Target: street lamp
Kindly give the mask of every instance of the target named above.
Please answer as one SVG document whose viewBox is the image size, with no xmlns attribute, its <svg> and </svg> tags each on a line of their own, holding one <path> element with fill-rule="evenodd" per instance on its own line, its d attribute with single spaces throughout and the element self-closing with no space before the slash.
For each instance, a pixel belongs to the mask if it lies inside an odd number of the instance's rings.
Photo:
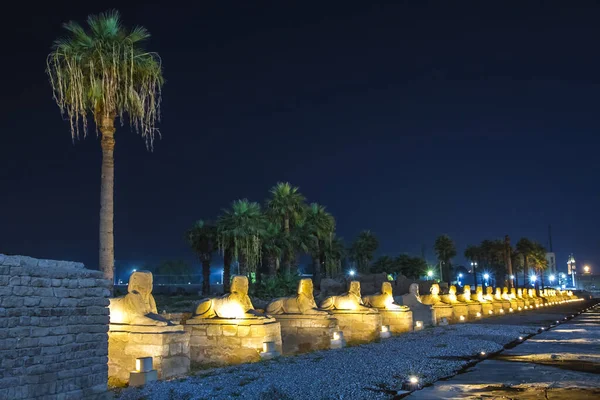
<svg viewBox="0 0 600 400">
<path fill-rule="evenodd" d="M 458 277 L 461 278 L 463 277 L 463 274 L 461 273 L 459 273 Z"/>
<path fill-rule="evenodd" d="M 584 273 L 589 273 L 590 271 L 590 267 L 586 265 L 585 267 L 584 265 Z"/>
<path fill-rule="evenodd" d="M 354 276 L 355 275 L 355 271 L 354 270 L 350 270 L 349 273 L 350 276 Z"/>
<path fill-rule="evenodd" d="M 433 271 L 430 270 L 428 271 L 427 272 L 428 281 L 433 275 Z"/>
<path fill-rule="evenodd" d="M 530 277 L 530 281 L 533 287 L 535 284 L 536 279 L 537 281 L 537 276 L 535 275 L 531 275 Z"/>
<path fill-rule="evenodd" d="M 551 283 L 555 280 L 555 276 L 554 275 L 550 275 L 549 278 L 549 279 Z"/>
<path fill-rule="evenodd" d="M 490 275 L 487 273 L 486 272 L 483 276 L 485 280 L 485 285 L 488 286 L 488 282 Z"/>
</svg>

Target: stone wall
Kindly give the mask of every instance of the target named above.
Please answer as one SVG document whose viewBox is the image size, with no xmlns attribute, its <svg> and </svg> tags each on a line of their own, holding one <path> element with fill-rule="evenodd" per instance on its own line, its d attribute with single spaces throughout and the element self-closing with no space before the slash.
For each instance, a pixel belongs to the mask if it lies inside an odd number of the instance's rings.
<svg viewBox="0 0 600 400">
<path fill-rule="evenodd" d="M 0 399 L 108 399 L 107 384 L 107 362 L 108 346 L 107 333 L 109 318 L 108 312 L 109 281 L 103 279 L 100 272 L 85 269 L 82 263 L 36 259 L 22 256 L 7 256 L 0 254 Z"/>
</svg>

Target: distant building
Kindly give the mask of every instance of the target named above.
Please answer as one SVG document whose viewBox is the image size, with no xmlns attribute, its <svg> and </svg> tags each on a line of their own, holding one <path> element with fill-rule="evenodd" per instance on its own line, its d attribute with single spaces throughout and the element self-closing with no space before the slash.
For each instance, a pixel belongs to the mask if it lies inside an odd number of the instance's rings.
<svg viewBox="0 0 600 400">
<path fill-rule="evenodd" d="M 569 257 L 567 264 L 568 268 L 567 269 L 567 274 L 570 279 L 573 287 L 576 287 L 575 274 L 576 276 L 576 263 L 573 255 L 572 253 Z"/>
</svg>

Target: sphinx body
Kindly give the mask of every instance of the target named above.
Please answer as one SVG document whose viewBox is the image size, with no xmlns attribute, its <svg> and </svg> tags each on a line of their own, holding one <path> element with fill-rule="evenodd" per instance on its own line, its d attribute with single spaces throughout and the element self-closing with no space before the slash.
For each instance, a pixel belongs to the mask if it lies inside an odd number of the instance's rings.
<svg viewBox="0 0 600 400">
<path fill-rule="evenodd" d="M 232 280 L 230 293 L 226 294 L 220 298 L 208 299 L 203 300 L 197 307 L 192 319 L 208 319 L 213 318 L 236 319 L 243 319 L 266 318 L 263 314 L 256 312 L 248 295 L 248 278 L 245 276 L 234 276 Z"/>
<path fill-rule="evenodd" d="M 408 310 L 408 307 L 402 306 L 395 303 L 393 295 L 393 290 L 391 284 L 388 282 L 382 282 L 381 292 L 376 294 L 363 297 L 363 304 L 366 306 L 375 308 L 379 309 L 396 310 Z"/>
<path fill-rule="evenodd" d="M 148 271 L 136 271 L 130 277 L 128 285 L 128 294 L 122 297 L 110 299 L 110 323 L 115 324 L 145 325 L 150 326 L 161 326 L 172 325 L 169 321 L 158 315 L 155 299 L 152 295 L 153 280 L 152 273 Z"/>
<path fill-rule="evenodd" d="M 374 311 L 370 308 L 365 306 L 362 299 L 360 289 L 360 281 L 352 281 L 348 292 L 338 296 L 333 296 L 325 298 L 321 304 L 320 308 L 324 310 L 351 310 L 367 312 Z"/>
<path fill-rule="evenodd" d="M 328 314 L 328 312 L 324 310 L 319 310 L 314 299 L 313 288 L 313 283 L 311 279 L 301 279 L 298 285 L 297 295 L 292 297 L 287 297 L 275 299 L 267 305 L 266 311 L 268 315 L 287 314 Z"/>
<path fill-rule="evenodd" d="M 432 283 L 430 290 L 430 294 L 428 295 L 421 296 L 421 301 L 423 304 L 432 305 L 440 304 L 443 305 L 444 303 L 439 293 L 440 293 L 440 289 L 439 284 L 435 283 L 433 285 Z"/>
<path fill-rule="evenodd" d="M 457 296 L 457 299 L 462 302 L 469 303 L 474 303 L 477 301 L 476 300 L 472 298 L 471 290 L 471 286 L 469 285 L 464 285 L 463 289 L 463 293 Z"/>
<path fill-rule="evenodd" d="M 419 286 L 416 282 L 409 285 L 409 293 L 397 297 L 396 299 L 398 303 L 408 307 L 412 313 L 413 320 L 418 321 L 427 326 L 436 324 L 435 312 L 433 311 L 431 306 L 423 304 L 419 292 Z"/>
</svg>

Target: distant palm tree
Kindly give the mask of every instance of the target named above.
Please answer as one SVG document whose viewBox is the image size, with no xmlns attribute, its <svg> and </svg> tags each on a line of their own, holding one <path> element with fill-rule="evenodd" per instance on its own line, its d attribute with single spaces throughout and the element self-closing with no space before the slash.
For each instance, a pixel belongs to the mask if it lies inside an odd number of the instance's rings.
<svg viewBox="0 0 600 400">
<path fill-rule="evenodd" d="M 325 207 L 315 203 L 311 203 L 304 212 L 306 226 L 312 239 L 310 248 L 310 252 L 313 260 L 313 278 L 316 289 L 320 287 L 321 275 L 321 267 L 325 262 L 325 251 L 327 244 L 329 244 L 333 238 L 333 234 L 335 230 L 335 220 L 332 215 L 327 212 Z"/>
<path fill-rule="evenodd" d="M 262 247 L 262 254 L 263 264 L 266 264 L 266 269 L 270 277 L 274 277 L 278 272 L 280 268 L 280 259 L 285 249 L 288 248 L 287 237 L 283 235 L 282 230 L 279 224 L 268 222 L 264 233 L 261 239 Z"/>
<path fill-rule="evenodd" d="M 270 191 L 271 197 L 267 202 L 267 214 L 270 219 L 281 224 L 282 231 L 285 235 L 289 236 L 292 229 L 295 225 L 302 221 L 305 202 L 305 198 L 299 191 L 299 187 L 294 187 L 288 182 L 278 182 Z M 294 253 L 287 250 L 283 254 L 283 259 L 285 271 L 288 275 L 291 271 L 291 265 L 295 258 Z"/>
<path fill-rule="evenodd" d="M 451 259 L 457 255 L 455 245 L 451 238 L 447 235 L 440 235 L 436 240 L 434 245 L 434 249 L 439 260 L 442 264 L 442 280 L 449 283 L 451 280 L 450 272 L 451 270 Z"/>
<path fill-rule="evenodd" d="M 522 256 L 522 261 L 524 280 L 524 286 L 528 287 L 529 271 L 529 259 L 532 254 L 534 250 L 534 243 L 530 240 L 526 238 L 522 238 L 516 243 L 516 248 L 518 252 Z"/>
<path fill-rule="evenodd" d="M 540 283 L 543 290 L 544 286 L 544 271 L 548 268 L 548 263 L 546 257 L 546 248 L 538 242 L 533 242 L 532 252 L 530 254 L 530 258 L 531 264 L 535 270 L 538 275 L 539 273 L 539 279 L 536 279 L 535 284 L 536 290 Z"/>
<path fill-rule="evenodd" d="M 342 272 L 342 261 L 346 255 L 346 250 L 345 245 L 342 238 L 336 237 L 334 232 L 331 242 L 325 242 L 325 268 L 326 276 L 333 277 Z"/>
<path fill-rule="evenodd" d="M 217 230 L 215 225 L 206 222 L 202 220 L 198 220 L 187 232 L 187 239 L 188 243 L 194 252 L 198 255 L 202 265 L 203 284 L 202 289 L 203 295 L 210 295 L 210 267 L 213 253 L 218 250 Z"/>
<path fill-rule="evenodd" d="M 160 118 L 161 89 L 163 82 L 161 61 L 157 54 L 143 49 L 141 44 L 151 36 L 144 27 L 136 27 L 130 30 L 121 25 L 120 16 L 116 10 L 89 16 L 87 22 L 89 27 L 87 31 L 74 21 L 63 24 L 69 35 L 55 41 L 52 50 L 47 59 L 47 71 L 54 94 L 54 98 L 60 109 L 69 119 L 72 137 L 86 136 L 88 128 L 88 119 L 92 117 L 101 135 L 102 159 L 100 221 L 99 266 L 106 278 L 113 282 L 114 268 L 114 175 L 115 118 L 119 118 L 122 124 L 126 120 L 145 139 L 147 147 L 151 148 L 158 131 L 155 125 Z"/>
<path fill-rule="evenodd" d="M 473 245 L 469 245 L 465 250 L 464 255 L 472 264 L 472 269 L 474 284 L 477 285 L 477 274 L 476 269 L 481 263 L 481 248 L 477 246 Z"/>
<path fill-rule="evenodd" d="M 379 242 L 376 236 L 368 230 L 366 230 L 361 232 L 357 238 L 351 246 L 349 251 L 350 257 L 356 264 L 358 271 L 365 273 L 369 271 L 370 264 L 379 245 Z"/>
<path fill-rule="evenodd" d="M 261 239 L 264 235 L 267 227 L 265 218 L 258 203 L 245 199 L 233 201 L 231 209 L 227 210 L 218 218 L 217 226 L 217 230 L 219 246 L 225 255 L 228 249 L 234 260 L 238 261 L 240 268 L 240 274 L 245 275 L 256 272 L 261 256 Z"/>
</svg>

